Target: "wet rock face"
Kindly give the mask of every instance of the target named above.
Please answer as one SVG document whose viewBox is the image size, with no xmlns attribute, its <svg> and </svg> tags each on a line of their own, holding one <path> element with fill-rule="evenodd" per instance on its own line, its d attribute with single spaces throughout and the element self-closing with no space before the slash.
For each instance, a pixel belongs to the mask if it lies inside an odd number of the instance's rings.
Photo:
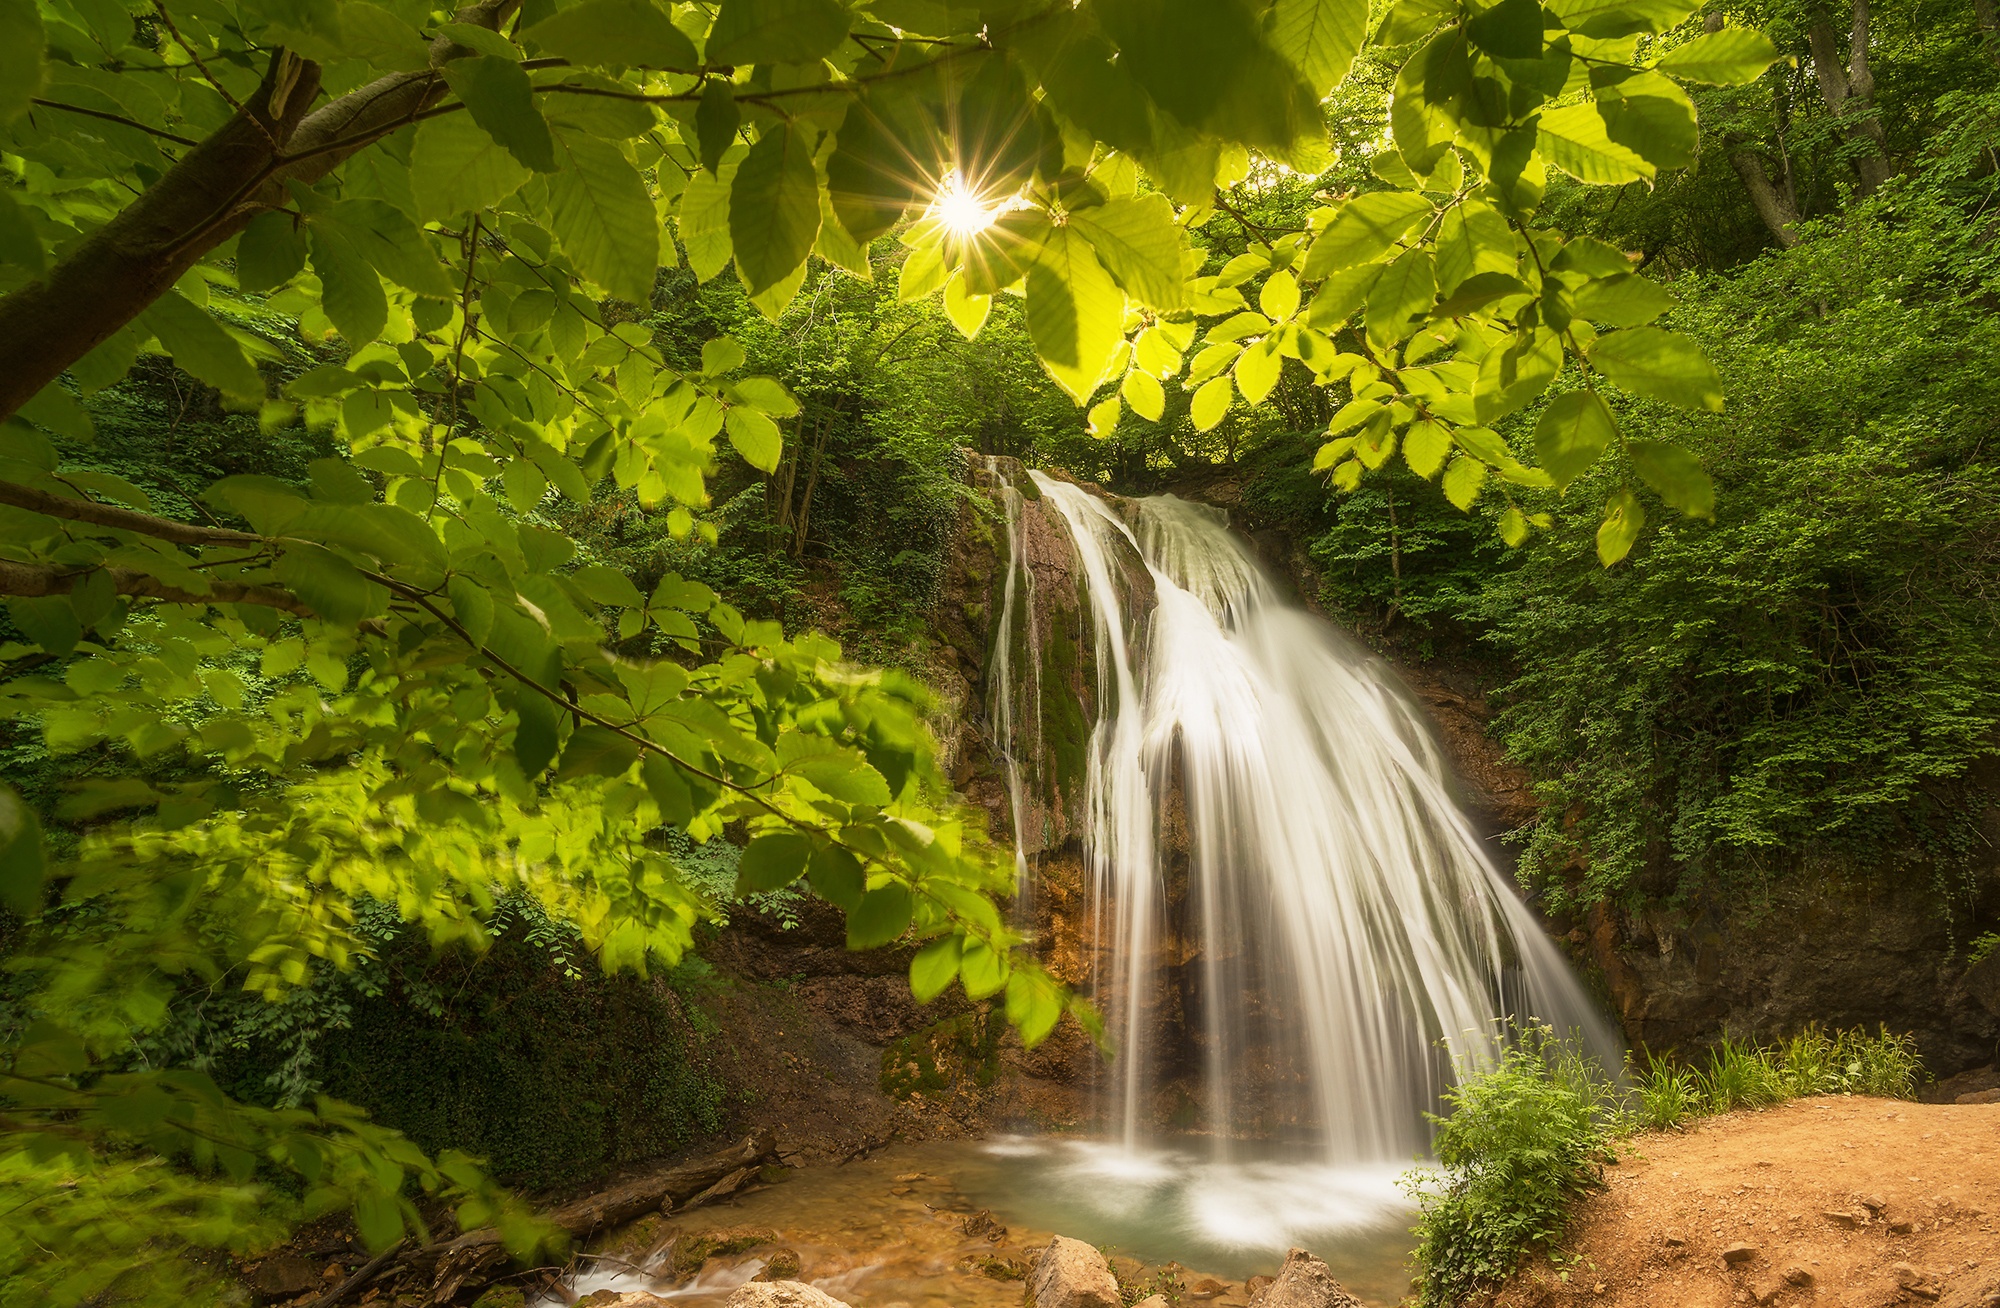
<svg viewBox="0 0 2000 1308">
<path fill-rule="evenodd" d="M 1811 1021 L 1828 1026 L 1911 1031 L 1929 1073 L 1941 1078 L 1990 1061 L 2000 1034 L 2000 1006 L 1984 1005 L 1979 972 L 1954 963 L 1948 926 L 1928 892 L 1800 877 L 1774 883 L 1757 903 L 1731 902 L 1718 897 L 1680 909 L 1656 906 L 1631 914 L 1601 905 L 1573 937 L 1600 971 L 1630 1039 L 1654 1050 L 1704 1043 L 1724 1032 L 1772 1036 L 1795 1031 Z"/>
<path fill-rule="evenodd" d="M 1029 1278 L 1024 1297 L 1025 1308 L 1122 1308 L 1118 1284 L 1103 1256 L 1095 1247 L 1078 1240 L 1057 1235 L 1040 1255 Z"/>
</svg>

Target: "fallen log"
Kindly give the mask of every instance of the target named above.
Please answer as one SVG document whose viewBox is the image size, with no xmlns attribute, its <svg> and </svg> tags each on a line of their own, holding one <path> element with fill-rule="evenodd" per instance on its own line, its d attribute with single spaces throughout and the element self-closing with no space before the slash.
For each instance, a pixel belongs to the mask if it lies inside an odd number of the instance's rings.
<svg viewBox="0 0 2000 1308">
<path fill-rule="evenodd" d="M 578 1242 L 603 1229 L 629 1222 L 654 1211 L 669 1210 L 731 1178 L 775 1160 L 777 1142 L 770 1131 L 758 1130 L 728 1150 L 633 1178 L 607 1190 L 544 1213 L 541 1218 Z M 462 1290 L 483 1284 L 503 1261 L 500 1232 L 495 1228 L 483 1228 L 409 1251 L 372 1275 L 375 1282 L 412 1275 L 430 1282 L 430 1303 L 445 1304 Z"/>
</svg>

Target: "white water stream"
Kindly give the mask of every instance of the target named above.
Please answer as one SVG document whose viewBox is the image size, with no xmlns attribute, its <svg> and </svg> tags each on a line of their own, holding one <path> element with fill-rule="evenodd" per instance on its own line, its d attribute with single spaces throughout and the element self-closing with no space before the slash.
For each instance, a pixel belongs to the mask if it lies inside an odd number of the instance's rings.
<svg viewBox="0 0 2000 1308">
<path fill-rule="evenodd" d="M 1132 524 L 1082 488 L 1035 473 L 1034 482 L 1070 530 L 1095 624 L 1098 717 L 1090 741 L 1086 834 L 1102 963 L 1096 989 L 1118 1048 L 1109 1108 L 1120 1142 L 1132 1153 L 1162 1146 L 1160 1089 L 1173 1077 L 1200 1085 L 1194 1099 L 1213 1165 L 1246 1165 L 1250 1138 L 1283 1136 L 1295 1161 L 1376 1173 L 1427 1151 L 1426 1121 L 1457 1068 L 1485 1062 L 1506 1020 L 1537 1019 L 1578 1037 L 1615 1069 L 1621 1046 L 1451 797 L 1446 764 L 1419 712 L 1382 662 L 1280 594 L 1219 511 L 1168 496 L 1135 501 Z M 1185 891 L 1171 891 L 1159 832 L 1176 779 L 1184 807 Z M 1135 548 L 1150 571 L 1158 599 L 1146 615 L 1129 614 L 1116 579 Z M 1003 753 L 1020 759 L 1029 742 L 1014 739 Z M 1177 999 L 1180 1025 L 1162 1018 Z"/>
</svg>

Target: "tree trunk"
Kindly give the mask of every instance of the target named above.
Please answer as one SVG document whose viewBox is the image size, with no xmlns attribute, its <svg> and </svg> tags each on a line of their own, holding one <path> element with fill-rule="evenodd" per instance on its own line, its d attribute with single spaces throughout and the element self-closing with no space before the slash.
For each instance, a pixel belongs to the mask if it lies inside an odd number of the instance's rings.
<svg viewBox="0 0 2000 1308">
<path fill-rule="evenodd" d="M 1830 22 L 1816 22 L 1807 30 L 1812 62 L 1822 97 L 1830 111 L 1845 121 L 1845 131 L 1850 140 L 1859 143 L 1862 152 L 1854 158 L 1858 193 L 1864 197 L 1872 194 L 1889 175 L 1885 135 L 1872 101 L 1874 82 L 1867 51 L 1869 19 L 1868 0 L 1853 0 L 1853 22 L 1849 37 L 1847 61 L 1842 63 L 1836 32 Z"/>
<path fill-rule="evenodd" d="M 1996 7 L 1995 0 L 1973 0 L 1974 10 L 1988 56 L 1996 65 L 2000 67 L 2000 8 Z"/>
<path fill-rule="evenodd" d="M 1797 246 L 1799 239 L 1796 229 L 1799 215 L 1788 188 L 1781 189 L 1772 183 L 1762 155 L 1753 145 L 1728 146 L 1730 162 L 1742 181 L 1759 216 L 1781 245 L 1788 249 Z"/>
<path fill-rule="evenodd" d="M 288 202 L 287 181 L 317 182 L 358 150 L 409 123 L 447 91 L 435 68 L 473 51 L 441 36 L 431 44 L 431 70 L 391 74 L 313 110 L 320 83 L 320 67 L 285 50 L 275 51 L 263 81 L 241 111 L 179 159 L 156 183 L 64 255 L 46 275 L 0 298 L 0 421 L 7 418 L 77 361 L 132 321 L 201 259 L 237 233 L 257 214 Z M 520 0 L 480 0 L 458 12 L 457 20 L 495 30 Z"/>
</svg>

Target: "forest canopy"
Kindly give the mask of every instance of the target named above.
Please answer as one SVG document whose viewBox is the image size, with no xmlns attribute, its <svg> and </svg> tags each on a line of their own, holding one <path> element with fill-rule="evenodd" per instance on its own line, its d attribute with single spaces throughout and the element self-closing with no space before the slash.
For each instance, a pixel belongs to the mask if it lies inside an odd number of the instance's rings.
<svg viewBox="0 0 2000 1308">
<path fill-rule="evenodd" d="M 424 1153 L 340 1102 L 266 1109 L 230 1097 L 204 1074 L 131 1056 L 190 981 L 277 998 L 371 951 L 362 916 L 385 904 L 437 943 L 486 941 L 498 903 L 523 901 L 576 928 L 607 970 L 677 960 L 710 903 L 656 832 L 741 835 L 740 890 L 805 886 L 846 911 L 851 946 L 915 938 L 914 992 L 996 996 L 1030 1043 L 1078 1005 L 1046 974 L 999 912 L 1013 869 L 956 806 L 922 722 L 927 695 L 906 675 L 858 668 L 831 639 L 746 614 L 679 571 L 635 583 L 582 524 L 607 499 L 629 500 L 673 540 L 716 539 L 707 510 L 726 452 L 768 475 L 806 439 L 808 415 L 791 389 L 748 365 L 757 322 L 674 341 L 646 325 L 663 294 L 729 276 L 763 319 L 894 274 L 896 303 L 937 300 L 959 334 L 1012 331 L 1102 438 L 1182 403 L 1196 433 L 1292 384 L 1328 397 L 1313 468 L 1347 491 L 1395 459 L 1463 510 L 1488 495 L 1506 542 L 1555 525 L 1525 494 L 1587 489 L 1595 558 L 1611 566 L 1641 538 L 1645 492 L 1678 514 L 1712 515 L 1713 485 L 1687 446 L 1625 430 L 1622 396 L 1708 413 L 1724 406 L 1720 374 L 1691 336 L 1656 324 L 1673 300 L 1617 243 L 1542 224 L 1552 188 L 1646 184 L 1693 161 L 1700 132 L 1691 86 L 1751 86 L 1779 56 L 1765 34 L 1680 0 L 1404 0 L 1376 15 L 1360 0 L 1100 0 L 967 6 L 919 0 L 722 0 L 720 5 L 486 0 L 455 12 L 366 0 L 0 2 L 0 493 L 10 715 L 91 768 L 61 799 L 62 834 L 15 794 L 0 800 L 0 900 L 17 920 L 0 1160 L 0 1278 L 57 1303 L 117 1292 L 172 1303 L 205 1274 L 194 1250 L 258 1247 L 307 1217 L 349 1209 L 374 1248 L 426 1231 L 412 1186 L 455 1202 L 461 1228 L 500 1220 L 517 1250 L 541 1235 L 472 1159 Z M 87 457 L 100 396 L 163 356 L 267 437 L 301 429 L 325 442 L 292 478 L 246 468 L 159 498 Z M 1212 271 L 1191 237 L 1250 175 L 1290 178 L 1299 209 Z M 1520 452 L 1491 426 L 1548 396 Z M 1387 131 L 1349 141 L 1357 102 Z M 190 1255 L 134 1266 L 155 1241 Z"/>
</svg>

